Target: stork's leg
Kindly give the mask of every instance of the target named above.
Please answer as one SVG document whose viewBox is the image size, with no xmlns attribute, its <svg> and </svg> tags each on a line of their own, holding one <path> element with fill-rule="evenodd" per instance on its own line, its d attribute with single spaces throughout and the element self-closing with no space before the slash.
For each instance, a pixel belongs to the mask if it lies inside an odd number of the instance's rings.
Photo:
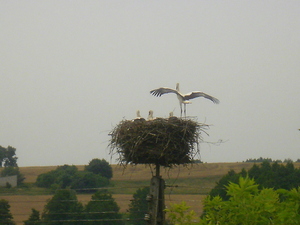
<svg viewBox="0 0 300 225">
<path fill-rule="evenodd" d="M 186 119 L 186 104 L 184 104 L 184 115 Z"/>
<path fill-rule="evenodd" d="M 182 117 L 182 104 L 180 102 L 180 108 L 181 112 L 180 117 Z"/>
</svg>

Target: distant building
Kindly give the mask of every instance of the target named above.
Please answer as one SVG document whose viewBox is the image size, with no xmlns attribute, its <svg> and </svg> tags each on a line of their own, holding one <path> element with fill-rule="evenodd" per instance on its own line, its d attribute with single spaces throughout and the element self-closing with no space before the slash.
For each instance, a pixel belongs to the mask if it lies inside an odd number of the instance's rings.
<svg viewBox="0 0 300 225">
<path fill-rule="evenodd" d="M 0 187 L 5 187 L 7 184 L 8 182 L 12 187 L 16 187 L 17 185 L 17 175 L 13 175 L 13 176 L 0 177 Z"/>
</svg>

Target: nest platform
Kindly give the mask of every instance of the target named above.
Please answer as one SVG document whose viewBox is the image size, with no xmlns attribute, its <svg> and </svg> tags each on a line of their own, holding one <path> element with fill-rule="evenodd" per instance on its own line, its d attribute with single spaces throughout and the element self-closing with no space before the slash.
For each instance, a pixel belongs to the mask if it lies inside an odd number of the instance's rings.
<svg viewBox="0 0 300 225">
<path fill-rule="evenodd" d="M 123 120 L 111 131 L 110 152 L 112 154 L 118 154 L 120 164 L 153 164 L 167 167 L 171 167 L 177 165 L 191 163 L 194 158 L 199 152 L 199 143 L 202 139 L 201 133 L 206 133 L 205 130 L 208 129 L 208 125 L 199 123 L 193 120 L 174 117 L 168 118 L 159 118 L 152 120 L 137 119 L 133 120 Z"/>
</svg>

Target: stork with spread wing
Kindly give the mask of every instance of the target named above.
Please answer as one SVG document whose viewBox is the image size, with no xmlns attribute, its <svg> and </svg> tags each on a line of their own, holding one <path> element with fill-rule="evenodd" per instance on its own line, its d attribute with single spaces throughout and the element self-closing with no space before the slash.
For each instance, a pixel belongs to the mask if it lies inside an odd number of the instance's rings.
<svg viewBox="0 0 300 225">
<path fill-rule="evenodd" d="M 186 104 L 190 104 L 192 102 L 187 100 L 199 97 L 203 97 L 212 101 L 213 103 L 218 104 L 219 102 L 220 101 L 216 98 L 205 93 L 198 91 L 194 91 L 186 94 L 182 94 L 179 89 L 179 83 L 177 83 L 176 86 L 176 91 L 175 89 L 163 87 L 155 89 L 150 91 L 150 94 L 155 95 L 153 96 L 159 97 L 163 95 L 164 94 L 171 93 L 175 93 L 177 96 L 180 104 L 181 114 L 182 117 L 182 103 L 184 106 L 184 114 L 186 118 Z"/>
</svg>

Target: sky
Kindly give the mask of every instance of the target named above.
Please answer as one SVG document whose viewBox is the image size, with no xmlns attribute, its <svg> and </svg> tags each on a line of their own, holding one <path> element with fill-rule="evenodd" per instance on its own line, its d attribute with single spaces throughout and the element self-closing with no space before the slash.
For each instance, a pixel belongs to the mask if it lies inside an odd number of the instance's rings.
<svg viewBox="0 0 300 225">
<path fill-rule="evenodd" d="M 117 163 L 108 146 L 112 129 L 122 120 L 130 120 L 136 117 L 136 110 L 140 110 L 143 117 L 147 117 L 149 110 L 154 110 L 154 117 L 168 117 L 170 111 L 180 117 L 180 108 L 175 94 L 167 94 L 159 98 L 150 95 L 149 90 L 161 87 L 175 88 L 176 83 L 180 83 L 182 93 L 201 91 L 220 99 L 220 105 L 203 98 L 192 99 L 192 104 L 187 105 L 187 115 L 199 122 L 209 124 L 209 136 L 203 135 L 204 143 L 200 143 L 201 160 L 205 162 L 238 162 L 251 158 L 300 159 L 300 62 L 300 0 L 280 1 L 276 0 L 232 1 L 179 1 L 175 0 L 151 1 L 126 0 L 96 1 L 55 0 L 33 1 L 0 0 L 0 146 L 15 146 L 19 166 L 86 165 L 94 158 L 104 159 L 112 163 Z"/>
</svg>

